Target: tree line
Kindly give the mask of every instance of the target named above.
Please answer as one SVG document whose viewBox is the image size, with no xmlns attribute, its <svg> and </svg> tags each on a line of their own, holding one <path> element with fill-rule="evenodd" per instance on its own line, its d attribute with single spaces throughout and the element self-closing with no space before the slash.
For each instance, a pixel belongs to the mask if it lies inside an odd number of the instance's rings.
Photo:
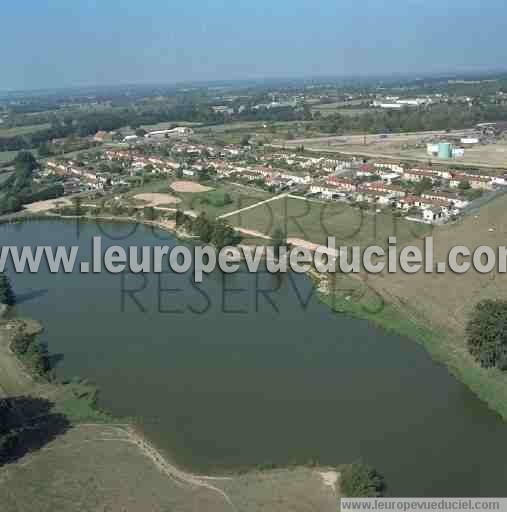
<svg viewBox="0 0 507 512">
<path fill-rule="evenodd" d="M 339 113 L 320 118 L 317 124 L 321 131 L 336 134 L 353 132 L 370 133 L 393 133 L 438 130 L 449 130 L 471 128 L 480 123 L 487 122 L 503 121 L 507 120 L 507 106 L 472 106 L 440 104 L 425 108 L 417 109 L 406 108 L 401 110 L 372 110 L 366 113 L 353 116 L 342 115 Z"/>
</svg>

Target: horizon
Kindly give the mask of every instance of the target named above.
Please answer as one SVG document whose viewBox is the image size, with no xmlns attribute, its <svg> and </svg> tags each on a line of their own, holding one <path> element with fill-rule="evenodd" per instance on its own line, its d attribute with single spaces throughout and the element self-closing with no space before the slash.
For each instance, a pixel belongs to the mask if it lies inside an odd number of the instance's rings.
<svg viewBox="0 0 507 512">
<path fill-rule="evenodd" d="M 442 72 L 420 71 L 411 73 L 399 72 L 387 72 L 382 74 L 374 73 L 335 75 L 286 75 L 251 78 L 237 78 L 233 79 L 221 78 L 206 80 L 183 80 L 159 82 L 123 82 L 96 84 L 73 84 L 50 87 L 32 88 L 4 89 L 0 88 L 0 94 L 33 93 L 54 93 L 62 91 L 72 91 L 89 90 L 94 91 L 104 89 L 129 88 L 172 87 L 176 88 L 189 87 L 194 88 L 216 86 L 233 86 L 241 84 L 260 85 L 264 83 L 277 85 L 277 83 L 315 81 L 322 85 L 326 81 L 334 82 L 345 81 L 358 81 L 363 80 L 377 82 L 392 80 L 413 81 L 430 79 L 441 80 L 446 80 L 464 78 L 487 79 L 488 76 L 500 77 L 507 73 L 507 66 L 495 68 L 451 69 Z"/>
</svg>

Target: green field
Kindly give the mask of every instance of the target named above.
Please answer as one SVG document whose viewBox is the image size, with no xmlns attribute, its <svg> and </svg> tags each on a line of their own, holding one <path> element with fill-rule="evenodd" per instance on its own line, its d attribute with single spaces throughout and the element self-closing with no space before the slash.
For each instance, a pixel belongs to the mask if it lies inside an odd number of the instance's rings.
<svg viewBox="0 0 507 512">
<path fill-rule="evenodd" d="M 0 137 L 10 137 L 26 135 L 34 133 L 52 127 L 48 122 L 44 124 L 32 125 L 15 127 L 11 128 L 0 128 Z"/>
<path fill-rule="evenodd" d="M 172 192 L 172 194 L 178 197 L 182 200 L 180 207 L 182 209 L 203 212 L 211 219 L 216 217 L 254 204 L 274 196 L 269 192 L 252 187 L 240 185 L 236 185 L 232 183 L 220 183 L 214 186 L 212 191 L 200 193 L 180 193 Z M 233 201 L 225 205 L 215 204 L 215 200 L 219 198 L 227 193 Z"/>
<path fill-rule="evenodd" d="M 320 244 L 325 244 L 328 236 L 335 236 L 337 244 L 358 245 L 364 246 L 376 244 L 386 247 L 388 236 L 397 236 L 399 244 L 423 235 L 428 229 L 426 225 L 408 222 L 393 216 L 389 213 L 375 213 L 371 211 L 363 211 L 358 208 L 342 203 L 313 201 L 286 197 L 237 214 L 227 219 L 232 225 L 261 232 L 269 236 L 275 227 L 280 227 L 286 232 L 288 237 L 298 238 Z"/>
</svg>

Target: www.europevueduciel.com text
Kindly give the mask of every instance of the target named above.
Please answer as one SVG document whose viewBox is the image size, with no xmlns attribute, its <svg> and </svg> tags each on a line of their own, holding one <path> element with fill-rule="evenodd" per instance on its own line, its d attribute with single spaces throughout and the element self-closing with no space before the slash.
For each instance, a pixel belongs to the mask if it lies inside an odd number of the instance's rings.
<svg viewBox="0 0 507 512">
<path fill-rule="evenodd" d="M 249 272 L 257 272 L 260 264 L 264 259 L 267 270 L 272 273 L 293 271 L 297 273 L 307 272 L 312 268 L 321 273 L 333 272 L 350 273 L 365 272 L 375 274 L 383 272 L 394 273 L 399 271 L 410 274 L 422 271 L 426 273 L 443 273 L 449 270 L 460 275 L 473 268 L 480 273 L 489 273 L 495 269 L 500 273 L 507 273 L 507 246 L 494 247 L 482 246 L 472 250 L 464 246 L 455 246 L 447 253 L 447 261 L 433 262 L 433 237 L 425 237 L 423 249 L 416 246 L 405 246 L 399 250 L 396 245 L 396 237 L 389 237 L 387 250 L 377 245 L 364 248 L 357 246 L 341 246 L 337 248 L 335 237 L 329 237 L 326 245 L 312 247 L 298 246 L 292 248 L 268 246 L 227 246 L 220 250 L 210 245 L 199 245 L 191 247 L 185 245 L 169 246 L 130 246 L 126 248 L 114 245 L 103 248 L 102 237 L 97 236 L 92 239 L 92 260 L 78 262 L 79 246 L 41 246 L 33 247 L 1 246 L 0 251 L 0 271 L 4 270 L 9 259 L 15 272 L 37 273 L 42 263 L 46 263 L 50 273 L 71 273 L 77 268 L 80 273 L 122 272 L 127 268 L 133 273 L 162 273 L 165 261 L 174 273 L 185 273 L 193 267 L 195 282 L 202 282 L 204 274 L 212 273 L 218 266 L 224 273 L 235 273 L 243 261 Z"/>
</svg>

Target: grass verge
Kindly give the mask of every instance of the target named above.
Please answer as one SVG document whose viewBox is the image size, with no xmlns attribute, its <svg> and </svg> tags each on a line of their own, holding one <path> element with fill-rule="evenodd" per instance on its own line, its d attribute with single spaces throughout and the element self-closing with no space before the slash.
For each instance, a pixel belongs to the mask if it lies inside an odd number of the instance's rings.
<svg viewBox="0 0 507 512">
<path fill-rule="evenodd" d="M 321 289 L 318 295 L 321 301 L 338 314 L 343 314 L 368 321 L 385 330 L 415 341 L 423 346 L 435 361 L 445 365 L 453 376 L 465 385 L 494 411 L 507 421 L 507 379 L 504 373 L 496 369 L 487 369 L 480 367 L 466 351 L 461 348 L 463 344 L 456 341 L 451 333 L 431 327 L 430 324 L 412 314 L 408 308 L 387 302 L 370 288 L 353 283 L 347 283 L 346 291 L 332 291 Z"/>
</svg>

